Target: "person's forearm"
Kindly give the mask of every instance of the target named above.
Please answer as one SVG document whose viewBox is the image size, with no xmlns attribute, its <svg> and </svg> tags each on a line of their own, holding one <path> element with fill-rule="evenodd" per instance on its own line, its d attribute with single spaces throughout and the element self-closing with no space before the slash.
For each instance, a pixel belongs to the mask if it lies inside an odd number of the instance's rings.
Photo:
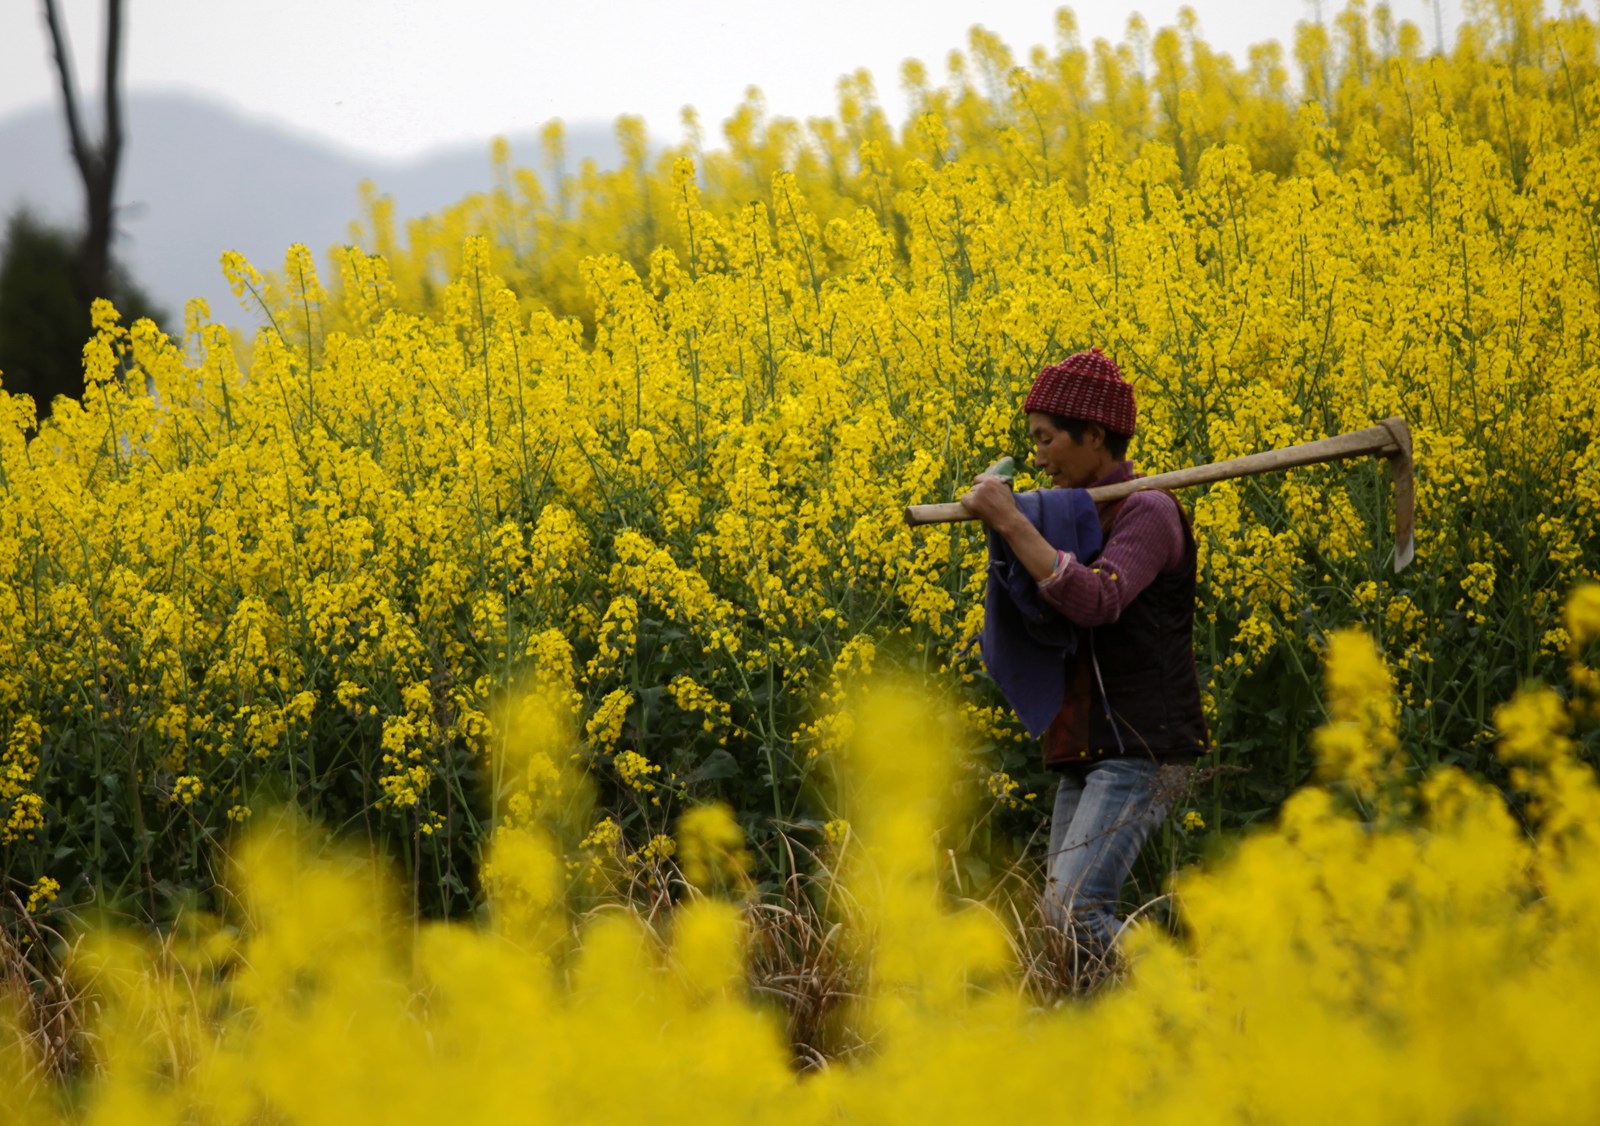
<svg viewBox="0 0 1600 1126">
<path fill-rule="evenodd" d="M 1131 584 L 1124 582 L 1114 563 L 1102 557 L 1092 567 L 1075 562 L 1064 568 L 1053 578 L 1041 582 L 1040 592 L 1045 602 L 1073 624 L 1087 628 L 1110 624 L 1117 621 L 1129 599 L 1127 595 Z"/>
<path fill-rule="evenodd" d="M 994 525 L 994 530 L 1004 538 L 1016 558 L 1036 581 L 1042 581 L 1050 577 L 1056 568 L 1058 552 L 1029 520 L 1019 512 L 1016 512 Z"/>
<path fill-rule="evenodd" d="M 1181 565 L 1186 550 L 1183 529 L 1176 503 L 1161 494 L 1138 494 L 1127 502 L 1120 520 L 1094 564 L 1087 566 L 1074 562 L 1063 568 L 1055 577 L 1041 584 L 1040 591 L 1046 602 L 1075 624 L 1090 628 L 1118 621 L 1124 608 L 1150 585 L 1158 573 Z"/>
</svg>

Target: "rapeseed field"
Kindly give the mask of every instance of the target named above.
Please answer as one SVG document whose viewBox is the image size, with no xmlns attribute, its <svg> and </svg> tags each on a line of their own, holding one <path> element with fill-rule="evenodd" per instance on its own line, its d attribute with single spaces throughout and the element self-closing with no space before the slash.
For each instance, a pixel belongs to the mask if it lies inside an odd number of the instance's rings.
<svg viewBox="0 0 1600 1126">
<path fill-rule="evenodd" d="M 1449 54 L 1427 54 L 1419 31 L 1364 3 L 1233 62 L 1181 24 L 1084 45 L 1063 9 L 1058 44 L 1021 59 L 979 29 L 940 80 L 908 63 L 909 119 L 888 122 L 865 74 L 842 81 L 837 116 L 802 123 L 771 115 L 754 92 L 712 140 L 692 114 L 667 152 L 620 120 L 621 169 L 567 168 L 555 126 L 540 170 L 494 158 L 499 186 L 398 231 L 378 184 L 341 248 L 290 248 L 280 270 L 223 256 L 242 309 L 188 307 L 180 333 L 97 306 L 84 397 L 35 427 L 29 398 L 0 393 L 0 861 L 14 1017 L 0 1043 L 0 1109 L 22 1122 L 477 1120 L 1004 1118 L 1065 1104 L 1088 1119 L 1571 1121 L 1600 1103 L 1587 1014 L 1600 999 L 1600 803 L 1594 778 L 1600 689 L 1600 43 L 1581 8 L 1506 0 L 1479 6 Z M 1384 468 L 1354 461 L 1188 493 L 1200 547 L 1199 660 L 1216 752 L 1141 870 L 1126 978 L 1086 1001 L 1038 987 L 1050 960 L 1025 909 L 1051 782 L 976 658 L 987 552 L 974 526 L 906 527 L 905 504 L 950 499 L 998 455 L 1027 453 L 1019 401 L 1040 365 L 1095 344 L 1115 357 L 1141 398 L 1133 458 L 1150 473 L 1407 418 L 1417 441 L 1417 562 L 1397 576 Z"/>
</svg>

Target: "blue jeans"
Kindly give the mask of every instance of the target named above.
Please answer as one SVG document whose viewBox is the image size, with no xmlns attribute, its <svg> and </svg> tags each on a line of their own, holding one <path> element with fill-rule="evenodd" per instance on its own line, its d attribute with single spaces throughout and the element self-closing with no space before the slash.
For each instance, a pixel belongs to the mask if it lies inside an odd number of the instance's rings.
<svg viewBox="0 0 1600 1126">
<path fill-rule="evenodd" d="M 1078 939 L 1105 953 L 1112 948 L 1118 928 L 1116 909 L 1122 887 L 1142 846 L 1167 814 L 1171 798 L 1158 792 L 1156 784 L 1161 765 L 1149 759 L 1114 758 L 1066 770 L 1057 790 L 1052 818 L 1043 907 L 1044 918 L 1055 927 L 1072 929 Z"/>
</svg>

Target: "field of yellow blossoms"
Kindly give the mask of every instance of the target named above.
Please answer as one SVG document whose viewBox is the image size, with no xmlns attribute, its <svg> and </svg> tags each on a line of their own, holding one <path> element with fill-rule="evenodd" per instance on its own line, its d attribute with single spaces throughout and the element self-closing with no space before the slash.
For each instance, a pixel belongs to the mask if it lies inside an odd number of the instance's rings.
<svg viewBox="0 0 1600 1126">
<path fill-rule="evenodd" d="M 0 392 L 0 921 L 15 1018 L 0 1037 L 0 1119 L 38 1122 L 476 1120 L 1018 1116 L 1051 1104 L 1102 1119 L 1564 1121 L 1600 1100 L 1589 1015 L 1600 1006 L 1600 660 L 1600 38 L 1580 6 L 1484 0 L 1447 56 L 1427 53 L 1419 30 L 1363 3 L 1237 61 L 1211 51 L 1192 23 L 1083 45 L 1065 8 L 1056 45 L 1021 59 L 979 28 L 940 79 L 908 62 L 909 120 L 887 121 L 864 73 L 841 81 L 838 115 L 802 123 L 769 115 L 754 90 L 713 139 L 688 114 L 682 144 L 661 152 L 632 118 L 618 121 L 621 169 L 568 168 L 553 125 L 539 171 L 494 156 L 498 187 L 399 231 L 380 192 L 326 260 L 294 246 L 276 271 L 224 255 L 242 310 L 189 306 L 180 333 L 97 306 L 85 397 L 34 427 L 32 400 Z M 1189 493 L 1202 556 L 1198 653 L 1217 754 L 1135 874 L 1145 910 L 1126 981 L 1088 1006 L 1043 1000 L 1027 906 L 1051 782 L 977 661 L 986 550 L 974 526 L 905 527 L 904 504 L 949 499 L 998 455 L 1028 453 L 1018 404 L 1039 366 L 1095 343 L 1116 358 L 1140 395 L 1139 468 L 1155 472 L 1407 418 L 1417 439 L 1417 562 L 1394 575 L 1389 481 L 1380 463 L 1343 463 Z M 826 956 L 848 987 L 814 1037 L 796 1037 L 794 975 L 751 973 L 760 951 L 812 973 Z M 842 922 L 838 940 L 760 922 L 778 900 Z"/>
</svg>

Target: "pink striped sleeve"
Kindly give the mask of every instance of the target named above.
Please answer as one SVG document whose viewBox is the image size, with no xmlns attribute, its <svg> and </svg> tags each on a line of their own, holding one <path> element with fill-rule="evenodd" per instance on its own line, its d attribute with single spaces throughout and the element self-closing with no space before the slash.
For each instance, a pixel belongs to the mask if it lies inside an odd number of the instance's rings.
<svg viewBox="0 0 1600 1126">
<path fill-rule="evenodd" d="M 1183 528 L 1175 500 L 1165 494 L 1150 490 L 1131 495 L 1124 504 L 1099 557 L 1090 566 L 1074 560 L 1042 582 L 1039 588 L 1044 599 L 1076 625 L 1090 627 L 1117 622 L 1124 608 L 1161 573 L 1180 567 L 1185 555 Z"/>
</svg>

